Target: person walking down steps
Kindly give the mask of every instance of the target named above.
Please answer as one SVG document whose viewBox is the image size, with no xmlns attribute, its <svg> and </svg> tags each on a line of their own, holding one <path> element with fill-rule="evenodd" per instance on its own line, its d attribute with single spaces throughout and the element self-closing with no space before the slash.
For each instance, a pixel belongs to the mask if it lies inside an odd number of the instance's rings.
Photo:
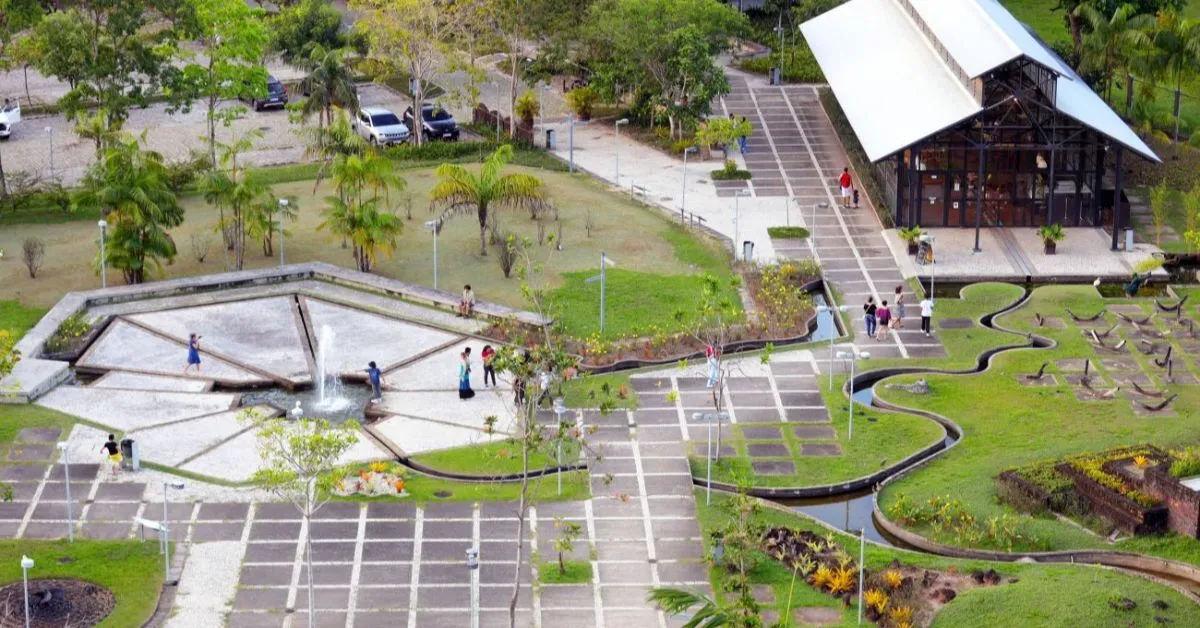
<svg viewBox="0 0 1200 628">
<path fill-rule="evenodd" d="M 931 320 L 933 313 L 934 304 L 930 297 L 927 294 L 920 303 L 921 317 L 921 329 L 927 337 L 931 335 Z"/>
</svg>

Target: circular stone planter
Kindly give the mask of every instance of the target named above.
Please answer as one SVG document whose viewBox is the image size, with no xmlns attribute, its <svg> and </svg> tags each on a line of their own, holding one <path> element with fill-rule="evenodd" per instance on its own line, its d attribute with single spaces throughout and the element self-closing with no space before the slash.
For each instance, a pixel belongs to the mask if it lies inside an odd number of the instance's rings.
<svg viewBox="0 0 1200 628">
<path fill-rule="evenodd" d="M 115 607 L 115 596 L 108 589 L 86 581 L 73 579 L 41 579 L 29 581 L 30 628 L 60 628 L 66 625 L 77 627 L 95 626 L 106 618 Z M 24 626 L 24 592 L 22 582 L 18 581 L 0 588 L 0 626 Z"/>
</svg>

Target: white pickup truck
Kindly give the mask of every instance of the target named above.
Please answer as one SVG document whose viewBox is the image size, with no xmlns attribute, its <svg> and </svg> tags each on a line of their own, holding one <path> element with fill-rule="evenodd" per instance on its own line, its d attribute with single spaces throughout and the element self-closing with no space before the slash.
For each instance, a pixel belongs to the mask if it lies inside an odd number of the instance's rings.
<svg viewBox="0 0 1200 628">
<path fill-rule="evenodd" d="M 21 111 L 19 102 L 6 99 L 0 107 L 0 140 L 6 140 L 10 137 L 13 126 L 21 120 Z"/>
</svg>

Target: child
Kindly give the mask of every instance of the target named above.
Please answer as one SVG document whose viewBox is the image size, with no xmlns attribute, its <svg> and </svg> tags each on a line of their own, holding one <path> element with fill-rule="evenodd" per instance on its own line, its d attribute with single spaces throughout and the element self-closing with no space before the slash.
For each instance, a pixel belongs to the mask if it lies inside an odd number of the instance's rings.
<svg viewBox="0 0 1200 628">
<path fill-rule="evenodd" d="M 854 188 L 852 192 L 853 205 L 854 209 L 859 209 L 859 192 L 857 188 Z"/>
<path fill-rule="evenodd" d="M 921 316 L 921 328 L 926 337 L 930 336 L 931 330 L 931 319 L 933 311 L 933 302 L 927 294 L 924 299 L 920 302 Z"/>
<path fill-rule="evenodd" d="M 381 390 L 381 373 L 375 361 L 370 361 L 366 370 L 373 394 L 370 402 L 377 402 L 382 399 Z"/>
</svg>

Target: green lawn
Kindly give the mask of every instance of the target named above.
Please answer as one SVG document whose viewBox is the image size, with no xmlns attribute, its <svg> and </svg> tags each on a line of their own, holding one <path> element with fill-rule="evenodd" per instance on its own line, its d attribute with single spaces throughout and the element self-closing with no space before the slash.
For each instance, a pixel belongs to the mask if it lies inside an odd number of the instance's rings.
<svg viewBox="0 0 1200 628">
<path fill-rule="evenodd" d="M 867 543 L 865 553 L 867 570 L 878 571 L 897 559 L 906 565 L 962 572 L 989 568 L 1018 581 L 992 587 L 984 587 L 962 592 L 935 617 L 934 625 L 950 627 L 965 626 L 1080 626 L 1155 625 L 1154 616 L 1166 617 L 1176 625 L 1185 625 L 1194 621 L 1196 610 L 1194 603 L 1172 589 L 1135 576 L 1091 566 L 1032 565 L 951 559 Z M 775 590 L 776 609 L 783 618 L 788 605 L 793 573 L 780 563 L 765 557 L 751 575 L 752 582 L 770 585 Z M 843 606 L 839 600 L 816 590 L 798 579 L 791 594 L 791 608 L 826 607 L 842 610 L 844 626 L 856 625 L 856 606 Z M 757 519 L 764 524 L 813 531 L 825 536 L 831 530 L 802 515 L 764 508 Z M 698 488 L 697 506 L 701 531 L 706 534 L 729 520 L 729 514 L 719 506 L 730 498 L 724 494 L 713 495 L 713 506 L 706 506 Z M 1110 595 L 1126 596 L 1138 603 L 1135 611 L 1115 611 L 1106 604 Z M 858 559 L 858 537 L 836 532 L 837 540 Z M 723 570 L 709 569 L 710 579 L 718 592 Z M 1167 602 L 1168 610 L 1157 610 L 1152 606 L 1155 599 Z"/>
<path fill-rule="evenodd" d="M 410 472 L 406 476 L 406 488 L 410 496 L 401 500 L 423 503 L 434 502 L 462 502 L 517 501 L 520 496 L 520 482 L 495 483 L 489 482 L 461 482 L 430 477 Z M 530 480 L 529 498 L 534 503 L 554 501 L 571 501 L 588 499 L 591 495 L 590 480 L 587 471 L 575 471 L 563 475 L 563 491 L 560 496 L 557 492 L 556 476 L 550 475 Z M 355 495 L 333 498 L 340 501 L 389 501 L 389 498 L 375 498 Z M 443 497 L 437 493 L 450 493 Z"/>
<path fill-rule="evenodd" d="M 510 440 L 505 441 L 452 448 L 413 456 L 414 461 L 445 472 L 485 475 L 520 473 L 522 468 L 520 443 Z M 529 461 L 530 471 L 555 466 L 554 456 L 541 452 L 533 452 Z M 564 464 L 568 464 L 578 456 L 578 445 L 571 444 L 564 447 Z"/>
<path fill-rule="evenodd" d="M 37 323 L 47 310 L 42 308 L 34 307 L 26 307 L 16 300 L 0 300 L 0 330 L 9 331 L 14 337 L 18 339 Z"/>
<path fill-rule="evenodd" d="M 539 565 L 539 582 L 543 584 L 568 584 L 589 583 L 592 579 L 592 567 L 590 562 L 581 560 L 564 560 L 565 573 L 561 571 L 555 557 L 550 560 L 546 561 Z"/>
<path fill-rule="evenodd" d="M 112 591 L 116 599 L 116 604 L 111 614 L 97 626 L 111 628 L 123 628 L 142 625 L 153 613 L 157 603 L 161 585 L 163 563 L 156 543 L 132 541 L 103 541 L 76 539 L 74 543 L 63 541 L 22 540 L 0 540 L 0 583 L 20 582 L 22 575 L 20 564 L 21 556 L 26 555 L 35 560 L 35 567 L 29 571 L 29 579 L 58 578 L 77 578 L 98 584 Z"/>
<path fill-rule="evenodd" d="M 35 405 L 0 404 L 0 453 L 4 453 L 6 449 L 12 442 L 20 430 L 29 427 L 62 427 L 64 440 L 73 425 L 79 420 L 75 417 Z"/>
<path fill-rule="evenodd" d="M 1168 447 L 1196 443 L 1200 416 L 1200 386 L 1165 386 L 1179 396 L 1174 405 L 1178 415 L 1167 420 L 1135 417 L 1129 401 L 1087 402 L 1077 400 L 1069 386 L 1026 387 L 1018 383 L 1018 375 L 1037 371 L 1043 362 L 1070 357 L 1098 357 L 1076 327 L 1070 325 L 1065 329 L 1035 328 L 1034 313 L 1065 318 L 1066 307 L 1083 316 L 1098 311 L 1103 305 L 1128 301 L 1100 298 L 1091 286 L 1055 286 L 1036 289 L 1031 302 L 999 320 L 1000 324 L 1052 337 L 1060 344 L 1054 350 L 1006 352 L 995 359 L 992 369 L 985 374 L 964 377 L 926 376 L 933 393 L 919 396 L 893 389 L 881 389 L 878 394 L 890 401 L 937 412 L 955 421 L 964 429 L 964 439 L 943 456 L 887 487 L 879 499 L 885 510 L 902 493 L 917 501 L 947 494 L 962 501 L 976 518 L 981 521 L 1008 510 L 997 503 L 993 479 L 1001 470 L 1024 463 L 1142 442 Z M 1100 537 L 1046 515 L 1031 519 L 1027 530 L 1036 537 L 1017 549 L 1111 547 L 1144 552 L 1200 564 L 1200 542 L 1169 536 L 1128 540 L 1111 546 Z M 921 528 L 920 532 L 953 544 L 956 539 Z M 1154 308 L 1151 300 L 1140 299 L 1147 314 Z M 1127 354 L 1145 363 L 1145 356 L 1135 352 Z M 897 379 L 910 382 L 914 376 Z"/>
</svg>

